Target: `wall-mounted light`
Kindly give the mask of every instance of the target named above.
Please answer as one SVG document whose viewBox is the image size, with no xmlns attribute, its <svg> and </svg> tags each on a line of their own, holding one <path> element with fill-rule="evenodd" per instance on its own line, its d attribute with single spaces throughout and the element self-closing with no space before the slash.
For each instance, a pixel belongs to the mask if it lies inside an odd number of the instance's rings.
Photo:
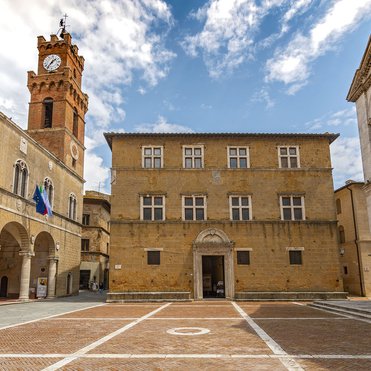
<svg viewBox="0 0 371 371">
<path fill-rule="evenodd" d="M 31 244 L 34 244 L 35 240 L 35 236 L 33 235 L 31 235 L 30 240 Z"/>
<path fill-rule="evenodd" d="M 340 247 L 339 252 L 341 256 L 344 256 L 345 252 L 345 251 L 344 247 Z"/>
<path fill-rule="evenodd" d="M 56 249 L 58 252 L 60 248 L 60 244 L 58 241 L 56 244 Z"/>
</svg>

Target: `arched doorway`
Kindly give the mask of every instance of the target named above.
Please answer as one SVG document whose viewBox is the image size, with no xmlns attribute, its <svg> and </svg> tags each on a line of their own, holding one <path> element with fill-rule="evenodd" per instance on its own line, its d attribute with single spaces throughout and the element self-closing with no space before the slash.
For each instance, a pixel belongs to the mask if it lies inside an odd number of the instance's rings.
<svg viewBox="0 0 371 371">
<path fill-rule="evenodd" d="M 193 251 L 194 291 L 194 299 L 202 299 L 210 292 L 215 293 L 217 297 L 224 297 L 232 300 L 234 296 L 234 279 L 233 256 L 233 243 L 223 231 L 213 228 L 209 228 L 199 233 L 193 244 Z M 222 281 L 223 289 L 222 296 L 218 290 L 218 286 Z M 208 274 L 204 274 L 204 270 L 207 270 Z M 216 286 L 214 291 L 214 284 Z"/>
<path fill-rule="evenodd" d="M 0 284 L 0 297 L 6 298 L 7 297 L 8 289 L 8 278 L 7 276 L 3 276 L 1 279 Z"/>
<path fill-rule="evenodd" d="M 30 287 L 31 293 L 34 297 L 45 297 L 50 290 L 45 290 L 52 284 L 54 284 L 53 279 L 49 283 L 49 273 L 50 257 L 55 255 L 55 244 L 53 239 L 51 235 L 47 232 L 43 231 L 38 234 L 35 240 L 34 245 L 34 251 L 35 255 L 32 260 L 31 273 Z M 46 282 L 47 287 L 43 287 L 38 290 L 38 286 Z"/>
<path fill-rule="evenodd" d="M 25 228 L 20 224 L 16 222 L 10 222 L 1 229 L 0 236 L 0 277 L 3 277 L 1 281 L 1 296 L 11 298 L 20 298 L 21 287 L 22 285 L 22 299 L 28 299 L 29 279 L 29 260 L 31 256 L 29 240 L 28 234 Z"/>
</svg>

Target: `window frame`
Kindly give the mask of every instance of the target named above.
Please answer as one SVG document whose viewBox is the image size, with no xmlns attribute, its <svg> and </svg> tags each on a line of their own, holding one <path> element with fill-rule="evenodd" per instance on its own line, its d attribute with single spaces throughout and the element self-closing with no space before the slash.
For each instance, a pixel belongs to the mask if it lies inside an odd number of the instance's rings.
<svg viewBox="0 0 371 371">
<path fill-rule="evenodd" d="M 251 195 L 247 195 L 233 194 L 234 195 L 229 195 L 229 202 L 230 220 L 235 222 L 236 221 L 251 221 L 252 219 L 252 200 Z M 242 211 L 243 209 L 247 209 L 249 214 L 249 218 L 247 219 L 242 219 Z M 239 211 L 239 219 L 233 219 L 233 209 L 238 209 Z M 232 198 L 238 198 L 239 200 L 239 205 L 237 206 L 232 205 Z M 241 203 L 242 198 L 248 198 L 248 206 L 246 206 L 242 205 L 242 201 Z"/>
<path fill-rule="evenodd" d="M 295 194 L 283 194 L 279 196 L 280 212 L 282 221 L 305 221 L 306 219 L 304 195 L 300 194 L 301 195 Z M 293 198 L 297 198 L 295 197 L 300 197 L 301 199 L 301 203 L 300 207 L 302 211 L 302 218 L 300 219 L 295 219 L 294 209 L 299 207 L 297 206 L 299 205 L 293 205 Z M 290 209 L 291 211 L 291 219 L 285 219 L 284 216 L 284 209 Z M 283 205 L 282 201 L 284 197 L 290 197 L 290 205 Z"/>
<path fill-rule="evenodd" d="M 290 249 L 288 250 L 289 254 L 289 262 L 290 266 L 302 266 L 303 264 L 303 249 Z M 297 262 L 297 257 L 299 256 L 300 258 L 300 262 Z M 295 256 L 296 255 L 298 256 Z"/>
<path fill-rule="evenodd" d="M 74 107 L 73 110 L 73 126 L 72 130 L 73 134 L 76 138 L 78 138 L 79 126 L 79 117 L 78 112 L 76 107 Z"/>
<path fill-rule="evenodd" d="M 53 110 L 54 102 L 53 98 L 49 97 L 46 97 L 43 101 L 42 103 L 43 107 L 43 113 L 42 120 L 43 128 L 52 128 L 53 126 Z"/>
<path fill-rule="evenodd" d="M 51 178 L 47 177 L 45 177 L 43 183 L 44 189 L 45 189 L 47 193 L 50 206 L 53 208 L 54 202 L 54 192 L 55 194 L 54 184 Z"/>
<path fill-rule="evenodd" d="M 252 249 L 240 249 L 236 250 L 236 264 L 240 266 L 247 266 L 251 265 L 251 253 Z M 242 253 L 246 253 L 247 255 L 247 263 L 241 262 L 240 258 L 239 260 L 239 255 Z"/>
<path fill-rule="evenodd" d="M 68 218 L 75 221 L 78 219 L 76 219 L 77 211 L 77 199 L 75 194 L 74 193 L 70 193 L 69 197 L 68 210 Z"/>
<path fill-rule="evenodd" d="M 207 196 L 204 194 L 193 194 L 191 195 L 182 195 L 182 220 L 187 222 L 194 221 L 206 221 L 207 219 Z M 192 207 L 193 218 L 191 219 L 187 219 L 185 218 L 186 214 L 185 209 L 191 209 Z M 196 210 L 198 209 L 203 209 L 204 213 L 204 218 L 202 219 L 197 219 L 197 215 Z M 185 199 L 187 198 L 191 198 L 193 199 L 192 206 L 188 205 L 185 205 Z M 202 206 L 198 205 L 196 205 L 196 198 L 203 198 L 203 204 Z"/>
<path fill-rule="evenodd" d="M 157 249 L 146 249 L 147 255 L 147 265 L 151 265 L 160 266 L 161 264 L 161 250 Z M 154 262 L 151 262 L 150 264 L 150 254 L 154 254 L 157 255 L 156 260 L 157 258 L 159 259 Z"/>
<path fill-rule="evenodd" d="M 21 197 L 26 198 L 28 194 L 29 178 L 29 168 L 26 162 L 22 159 L 19 159 L 14 163 L 13 168 L 14 166 L 13 175 L 13 193 Z"/>
<path fill-rule="evenodd" d="M 90 239 L 82 238 L 81 241 L 81 252 L 89 252 L 90 250 Z"/>
<path fill-rule="evenodd" d="M 90 226 L 90 214 L 88 213 L 83 213 L 82 216 L 82 225 L 85 226 Z M 87 220 L 87 223 L 84 222 Z"/>
<path fill-rule="evenodd" d="M 204 167 L 204 145 L 199 144 L 201 145 L 184 145 L 182 146 L 183 160 L 183 169 L 190 169 L 194 170 L 203 169 Z M 195 167 L 195 159 L 201 157 L 201 167 Z M 190 167 L 186 167 L 186 158 L 190 158 L 189 157 L 191 158 L 192 166 Z M 201 155 L 199 156 L 194 154 L 194 149 L 201 149 Z M 192 155 L 186 155 L 186 149 L 192 149 Z"/>
<path fill-rule="evenodd" d="M 345 230 L 343 225 L 339 225 L 338 230 L 339 238 L 339 242 L 340 244 L 344 244 L 346 242 L 345 235 Z"/>
<path fill-rule="evenodd" d="M 282 169 L 297 169 L 301 168 L 300 159 L 300 150 L 299 152 L 300 146 L 298 145 L 286 145 L 284 146 L 278 146 L 277 148 L 278 152 L 279 168 Z M 288 166 L 283 168 L 282 164 L 282 157 L 286 157 L 288 161 Z M 297 166 L 295 167 L 291 166 L 291 158 L 294 158 L 294 156 L 297 160 Z M 296 149 L 296 155 L 290 155 L 289 151 L 291 147 Z M 281 149 L 286 149 L 287 151 L 287 155 L 281 155 Z"/>
<path fill-rule="evenodd" d="M 228 169 L 246 169 L 250 168 L 250 161 L 249 146 L 227 146 L 227 165 Z M 236 158 L 237 160 L 237 167 L 231 167 L 231 163 L 230 162 L 231 158 Z M 240 164 L 240 159 L 246 157 L 246 167 L 241 167 Z M 245 149 L 246 151 L 246 156 L 240 156 L 239 154 L 239 150 L 241 149 Z M 237 152 L 236 156 L 231 155 L 230 152 L 231 149 L 235 149 L 238 151 Z"/>
<path fill-rule="evenodd" d="M 166 220 L 166 214 L 165 216 L 166 208 L 166 199 L 165 195 L 161 194 L 147 194 L 145 195 L 140 195 L 140 220 L 149 222 L 152 221 L 157 222 Z M 151 210 L 151 219 L 144 219 L 144 208 L 150 208 Z M 155 219 L 155 209 L 162 209 L 162 219 Z M 155 205 L 154 201 L 155 197 L 161 197 L 162 199 L 162 205 Z M 144 198 L 147 198 L 145 197 L 150 197 L 152 202 L 151 201 L 151 205 L 144 205 Z"/>
<path fill-rule="evenodd" d="M 142 148 L 142 168 L 145 169 L 162 169 L 164 166 L 164 146 L 162 145 L 143 145 Z M 145 163 L 145 159 L 150 157 L 151 161 L 151 166 L 146 168 Z M 160 158 L 160 167 L 156 167 L 154 166 L 155 162 L 154 159 L 156 158 Z M 154 149 L 156 149 L 159 148 L 161 152 L 159 156 L 154 154 Z M 152 152 L 151 155 L 145 155 L 145 150 L 150 148 Z"/>
</svg>

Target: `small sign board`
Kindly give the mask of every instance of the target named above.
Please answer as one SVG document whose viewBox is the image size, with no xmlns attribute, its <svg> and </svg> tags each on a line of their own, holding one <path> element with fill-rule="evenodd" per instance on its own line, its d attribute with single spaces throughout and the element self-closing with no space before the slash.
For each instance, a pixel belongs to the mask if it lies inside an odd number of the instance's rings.
<svg viewBox="0 0 371 371">
<path fill-rule="evenodd" d="M 47 295 L 47 278 L 45 277 L 38 277 L 37 280 L 37 286 L 36 297 L 39 298 L 45 298 Z"/>
<path fill-rule="evenodd" d="M 120 270 L 122 268 L 121 264 L 117 264 L 114 266 L 115 270 Z"/>
</svg>

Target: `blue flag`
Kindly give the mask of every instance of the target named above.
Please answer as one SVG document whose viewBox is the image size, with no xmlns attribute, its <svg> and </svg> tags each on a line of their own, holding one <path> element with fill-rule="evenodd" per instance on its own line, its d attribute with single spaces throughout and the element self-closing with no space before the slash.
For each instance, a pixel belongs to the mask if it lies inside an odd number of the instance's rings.
<svg viewBox="0 0 371 371">
<path fill-rule="evenodd" d="M 33 197 L 33 199 L 36 203 L 36 212 L 41 214 L 44 215 L 47 213 L 47 209 L 45 203 L 41 194 L 40 191 L 39 187 L 36 185 L 35 191 Z"/>
</svg>

